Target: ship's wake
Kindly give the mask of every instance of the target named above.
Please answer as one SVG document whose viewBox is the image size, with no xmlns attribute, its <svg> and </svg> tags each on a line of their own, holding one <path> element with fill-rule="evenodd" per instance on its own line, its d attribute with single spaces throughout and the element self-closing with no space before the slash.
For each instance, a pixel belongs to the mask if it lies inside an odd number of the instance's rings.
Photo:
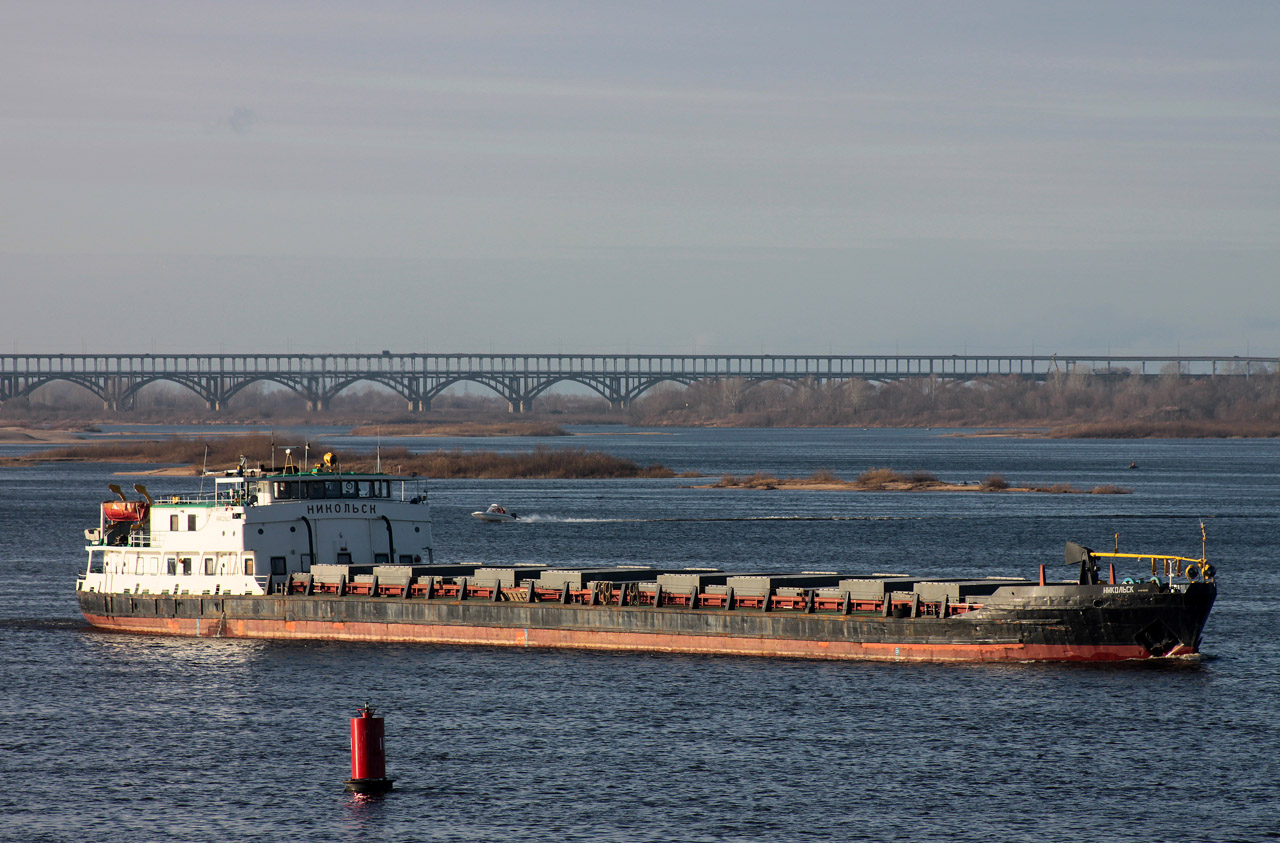
<svg viewBox="0 0 1280 843">
<path fill-rule="evenodd" d="M 794 522 L 856 521 L 888 521 L 921 520 L 913 517 L 895 516 L 830 516 L 802 515 L 691 517 L 655 517 L 645 518 L 560 516 L 541 514 L 522 514 L 515 523 L 563 523 L 567 524 L 580 523 L 586 524 L 607 523 L 701 523 L 724 522 L 771 522 L 775 521 Z"/>
</svg>

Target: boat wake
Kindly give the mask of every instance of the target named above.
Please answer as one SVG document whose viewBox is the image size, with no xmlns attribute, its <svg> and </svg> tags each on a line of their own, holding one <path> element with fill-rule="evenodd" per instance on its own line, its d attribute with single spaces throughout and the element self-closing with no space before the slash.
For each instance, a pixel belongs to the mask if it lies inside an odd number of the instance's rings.
<svg viewBox="0 0 1280 843">
<path fill-rule="evenodd" d="M 591 517 L 558 516 L 534 514 L 523 514 L 517 523 L 700 523 L 723 522 L 771 522 L 776 521 L 795 522 L 856 521 L 889 521 L 922 520 L 917 517 L 891 516 L 809 516 L 805 515 L 785 516 L 734 516 L 712 517 L 667 517 L 645 518 Z"/>
</svg>

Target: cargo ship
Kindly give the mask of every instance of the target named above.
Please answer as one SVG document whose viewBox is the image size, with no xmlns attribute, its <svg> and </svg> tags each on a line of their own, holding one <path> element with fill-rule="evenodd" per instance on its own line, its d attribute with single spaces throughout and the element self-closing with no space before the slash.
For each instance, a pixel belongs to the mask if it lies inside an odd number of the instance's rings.
<svg viewBox="0 0 1280 843">
<path fill-rule="evenodd" d="M 561 648 L 812 658 L 923 661 L 1104 661 L 1195 657 L 1216 593 L 1215 568 L 1201 557 L 1095 551 L 1072 541 L 1065 546 L 1071 580 L 1050 581 L 1042 564 L 1036 578 L 940 578 L 868 572 L 741 573 L 705 568 L 448 564 L 434 560 L 430 509 L 423 479 L 346 470 L 328 456 L 313 468 L 240 468 L 214 477 L 211 491 L 154 497 L 140 484 L 132 501 L 114 484 L 115 498 L 101 504 L 98 526 L 85 531 L 89 563 L 77 582 L 78 603 L 89 624 L 107 630 L 152 634 Z M 1117 580 L 1116 562 L 1135 564 L 1141 575 Z"/>
</svg>

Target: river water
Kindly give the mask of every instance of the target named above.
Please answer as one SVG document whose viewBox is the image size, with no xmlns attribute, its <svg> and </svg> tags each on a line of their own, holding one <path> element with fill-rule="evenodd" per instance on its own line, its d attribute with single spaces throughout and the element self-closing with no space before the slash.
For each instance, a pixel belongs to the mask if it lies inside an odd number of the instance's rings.
<svg viewBox="0 0 1280 843">
<path fill-rule="evenodd" d="M 119 465 L 66 464 L 0 469 L 0 772 L 0 839 L 18 841 L 150 840 L 643 841 L 875 840 L 1250 841 L 1280 838 L 1280 658 L 1276 646 L 1280 615 L 1280 441 L 1061 441 L 954 437 L 940 431 L 582 429 L 572 439 L 381 440 L 417 448 L 587 447 L 691 472 L 800 476 L 824 468 L 849 478 L 872 466 L 931 471 L 943 479 L 977 481 L 997 472 L 1013 484 L 1123 485 L 1132 495 L 854 493 L 693 489 L 691 479 L 620 481 L 440 481 L 432 483 L 438 561 L 709 565 L 737 571 L 843 569 L 1032 577 L 1042 562 L 1060 576 L 1063 540 L 1125 550 L 1199 555 L 1202 520 L 1221 587 L 1199 662 L 1110 666 L 888 664 L 449 647 L 176 639 L 96 633 L 79 618 L 72 589 L 83 560 L 82 536 Z M 388 770 L 398 788 L 384 799 L 364 800 L 342 792 L 349 770 L 347 720 L 368 699 L 386 715 Z M 493 501 L 523 514 L 515 524 L 489 525 L 467 516 Z M 198 478 L 146 479 L 153 492 L 193 489 Z"/>
</svg>

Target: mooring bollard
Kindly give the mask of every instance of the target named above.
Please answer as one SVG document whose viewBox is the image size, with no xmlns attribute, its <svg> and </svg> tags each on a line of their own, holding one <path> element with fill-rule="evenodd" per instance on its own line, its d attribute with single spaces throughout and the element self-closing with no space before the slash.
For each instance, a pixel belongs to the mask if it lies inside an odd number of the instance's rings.
<svg viewBox="0 0 1280 843">
<path fill-rule="evenodd" d="M 384 719 L 375 715 L 375 709 L 366 703 L 350 721 L 351 778 L 345 782 L 345 791 L 357 793 L 382 793 L 392 790 L 393 779 L 386 778 L 385 760 Z"/>
</svg>

